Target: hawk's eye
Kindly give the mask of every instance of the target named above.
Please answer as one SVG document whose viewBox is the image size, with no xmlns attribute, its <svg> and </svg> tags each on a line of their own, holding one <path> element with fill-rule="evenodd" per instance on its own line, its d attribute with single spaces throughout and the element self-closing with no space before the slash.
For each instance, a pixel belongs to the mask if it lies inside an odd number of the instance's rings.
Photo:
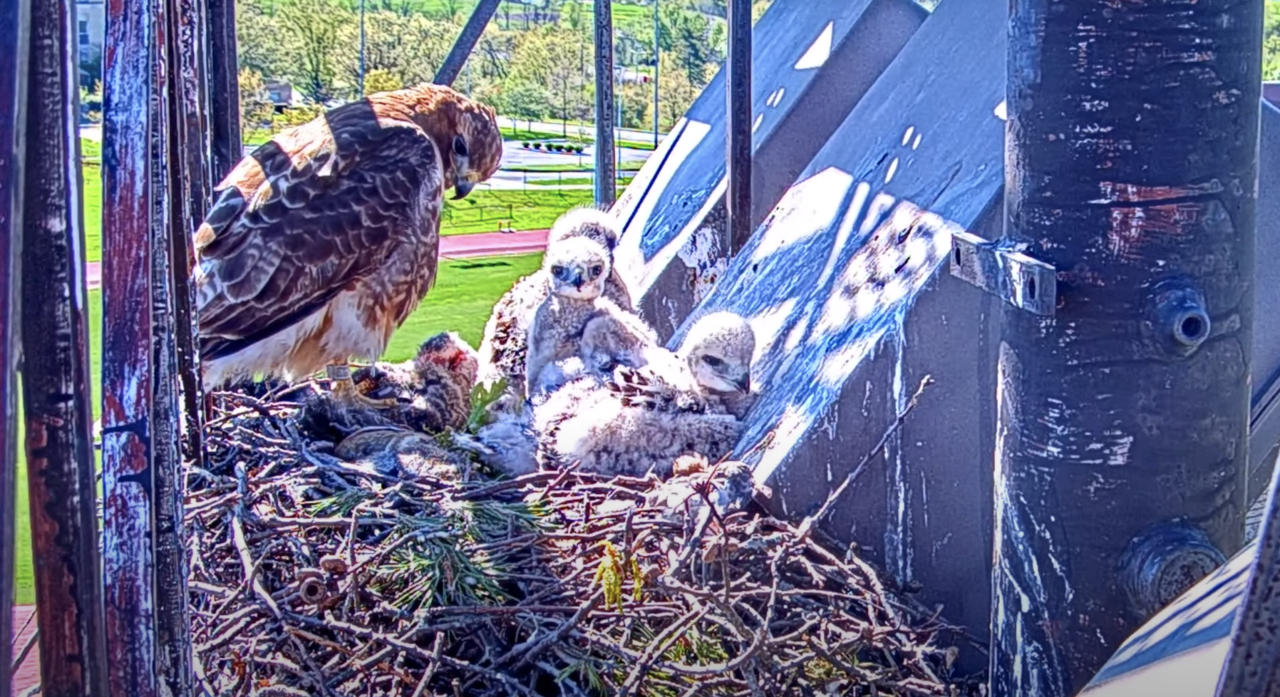
<svg viewBox="0 0 1280 697">
<path fill-rule="evenodd" d="M 595 278 L 599 276 L 602 272 L 602 265 L 595 265 L 590 268 L 590 272 L 591 278 Z"/>
<path fill-rule="evenodd" d="M 704 355 L 702 358 L 703 362 L 714 369 L 718 369 L 724 365 L 724 361 L 716 356 L 708 355 Z"/>
<path fill-rule="evenodd" d="M 468 152 L 467 145 L 465 139 L 460 135 L 455 135 L 452 145 L 452 149 L 455 155 L 459 157 L 468 157 Z"/>
<path fill-rule="evenodd" d="M 556 265 L 551 267 L 551 272 L 555 278 L 559 278 L 563 277 L 565 270 L 563 266 Z"/>
</svg>

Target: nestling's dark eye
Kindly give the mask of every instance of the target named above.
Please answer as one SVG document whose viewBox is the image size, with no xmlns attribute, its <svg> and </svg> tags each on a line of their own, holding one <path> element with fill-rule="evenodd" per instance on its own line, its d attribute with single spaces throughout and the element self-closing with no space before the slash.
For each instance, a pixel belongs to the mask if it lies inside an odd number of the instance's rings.
<svg viewBox="0 0 1280 697">
<path fill-rule="evenodd" d="M 724 366 L 724 361 L 716 356 L 708 355 L 704 355 L 702 359 L 704 363 L 713 368 L 718 368 Z"/>
<path fill-rule="evenodd" d="M 551 271 L 552 275 L 558 278 L 563 276 L 565 271 L 563 266 L 556 265 L 551 267 Z"/>
<path fill-rule="evenodd" d="M 452 146 L 453 152 L 457 157 L 468 157 L 468 152 L 467 145 L 465 139 L 460 135 L 455 135 Z"/>
<path fill-rule="evenodd" d="M 591 278 L 596 278 L 601 274 L 603 269 L 601 265 L 595 265 L 590 268 L 590 274 Z"/>
</svg>

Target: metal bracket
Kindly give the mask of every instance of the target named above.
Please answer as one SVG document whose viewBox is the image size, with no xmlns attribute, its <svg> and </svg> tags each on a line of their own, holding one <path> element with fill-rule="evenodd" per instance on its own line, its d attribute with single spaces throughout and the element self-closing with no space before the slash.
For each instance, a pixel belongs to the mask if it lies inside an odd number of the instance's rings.
<svg viewBox="0 0 1280 697">
<path fill-rule="evenodd" d="M 1006 248 L 970 233 L 952 232 L 951 239 L 950 274 L 998 297 L 1014 306 L 1037 315 L 1054 316 L 1056 309 L 1056 270 L 1053 266 L 1010 248 Z"/>
</svg>

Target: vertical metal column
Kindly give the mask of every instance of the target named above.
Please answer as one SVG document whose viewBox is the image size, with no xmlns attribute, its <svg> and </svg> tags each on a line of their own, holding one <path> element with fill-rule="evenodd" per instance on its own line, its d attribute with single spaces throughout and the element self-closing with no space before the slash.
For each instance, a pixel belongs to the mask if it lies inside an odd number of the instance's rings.
<svg viewBox="0 0 1280 697">
<path fill-rule="evenodd" d="M 42 692 L 52 695 L 104 695 L 107 671 L 101 569 L 98 557 L 97 494 L 91 432 L 92 412 L 88 352 L 87 295 L 80 156 L 76 42 L 73 28 L 74 4 L 68 0 L 35 0 L 31 5 L 30 81 L 28 91 L 23 251 L 23 276 L 41 281 L 24 285 L 22 297 L 23 381 L 32 544 L 37 563 L 35 573 Z"/>
<path fill-rule="evenodd" d="M 23 135 L 26 105 L 28 42 L 30 27 L 27 2 L 0 3 L 0 53 L 0 418 L 0 577 L 0 697 L 8 697 L 11 685 L 9 648 L 12 644 L 12 605 L 14 596 L 16 475 L 17 449 L 17 397 L 16 372 L 18 360 L 20 321 L 19 317 L 20 273 L 24 140 Z"/>
<path fill-rule="evenodd" d="M 1142 621 L 1241 546 L 1245 508 L 1243 477 L 1247 460 L 1260 74 L 1260 3 L 1211 0 L 1176 5 L 1146 0 L 1126 4 L 1015 0 L 1011 6 L 1007 97 L 1006 236 L 1057 269 L 1057 316 L 1047 318 L 1004 307 L 998 361 L 991 695 L 1074 695 Z"/>
<path fill-rule="evenodd" d="M 449 86 L 454 82 L 473 51 L 475 46 L 498 7 L 500 0 L 480 0 L 476 6 L 450 51 L 436 74 L 434 83 Z"/>
<path fill-rule="evenodd" d="M 596 205 L 602 208 L 611 207 L 616 197 L 614 146 L 614 76 L 613 31 L 611 0 L 594 0 L 594 24 L 596 85 L 595 108 L 594 196 Z"/>
<path fill-rule="evenodd" d="M 727 126 L 726 131 L 727 183 L 726 198 L 728 255 L 736 254 L 748 241 L 752 233 L 751 216 L 752 176 L 752 114 L 751 91 L 752 41 L 752 17 L 751 0 L 728 0 L 727 13 L 729 53 L 726 69 Z"/>
<path fill-rule="evenodd" d="M 163 0 L 149 0 L 133 5 L 113 4 L 108 7 L 105 57 L 103 239 L 103 374 L 102 451 L 105 503 L 103 557 L 109 662 L 108 693 L 117 697 L 189 694 L 190 685 L 180 508 L 176 339 L 170 270 L 174 168 L 182 169 L 182 158 L 171 152 L 174 72 L 177 62 L 170 49 L 170 6 Z"/>
<path fill-rule="evenodd" d="M 187 238 L 201 219 L 208 201 L 192 199 L 187 179 L 198 178 L 204 162 L 199 149 L 179 150 L 190 134 L 185 130 L 184 106 L 194 111 L 193 119 L 199 121 L 199 106 L 195 99 L 201 75 L 184 75 L 183 53 L 195 53 L 194 31 L 183 30 L 181 0 L 148 0 L 154 8 L 157 24 L 153 78 L 160 91 L 151 111 L 149 166 L 153 198 L 152 216 L 155 222 L 149 232 L 151 268 L 151 347 L 153 360 L 150 465 L 156 625 L 157 676 L 161 693 L 178 697 L 191 694 L 192 679 L 187 590 L 187 563 L 182 514 L 183 429 L 182 384 L 198 384 L 194 374 L 184 374 L 179 365 L 180 342 L 191 348 L 194 328 L 177 324 L 178 313 L 190 320 Z M 194 371 L 195 355 L 184 356 Z M 188 217 L 198 208 L 202 212 L 199 219 Z M 182 97 L 191 92 L 191 101 Z"/>
<path fill-rule="evenodd" d="M 193 299 L 188 278 L 195 259 L 189 244 L 191 235 L 202 221 L 211 201 L 213 185 L 212 148 L 209 136 L 210 104 L 207 17 L 207 0 L 174 0 L 170 20 L 172 27 L 169 51 L 177 63 L 173 81 L 170 119 L 173 124 L 169 145 L 175 163 L 171 175 L 173 235 L 170 263 L 175 291 L 173 301 L 174 321 L 179 330 L 176 335 L 179 371 L 183 395 L 184 437 L 184 456 L 202 467 L 204 458 L 201 399 L 202 391 L 199 379 L 198 347 L 194 329 Z"/>
<path fill-rule="evenodd" d="M 239 107 L 238 65 L 235 14 L 235 0 L 207 0 L 208 22 L 207 26 L 210 81 L 210 112 L 209 127 L 212 144 L 212 176 L 215 186 L 243 158 L 243 151 Z"/>
</svg>

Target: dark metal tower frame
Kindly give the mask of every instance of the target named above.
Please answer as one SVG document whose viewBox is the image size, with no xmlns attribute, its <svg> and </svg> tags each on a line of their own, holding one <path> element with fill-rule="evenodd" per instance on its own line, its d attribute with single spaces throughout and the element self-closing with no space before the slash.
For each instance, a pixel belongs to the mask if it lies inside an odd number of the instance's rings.
<svg viewBox="0 0 1280 697">
<path fill-rule="evenodd" d="M 1125 5 L 1017 0 L 1010 5 L 1005 180 L 1005 238 L 1057 269 L 1057 307 L 1053 318 L 1003 308 L 998 365 L 991 671 L 991 695 L 1072 695 L 1082 688 L 1126 636 L 1186 585 L 1179 580 L 1203 576 L 1242 546 L 1249 431 L 1249 388 L 1261 63 L 1261 2 L 1129 3 Z"/>
</svg>

